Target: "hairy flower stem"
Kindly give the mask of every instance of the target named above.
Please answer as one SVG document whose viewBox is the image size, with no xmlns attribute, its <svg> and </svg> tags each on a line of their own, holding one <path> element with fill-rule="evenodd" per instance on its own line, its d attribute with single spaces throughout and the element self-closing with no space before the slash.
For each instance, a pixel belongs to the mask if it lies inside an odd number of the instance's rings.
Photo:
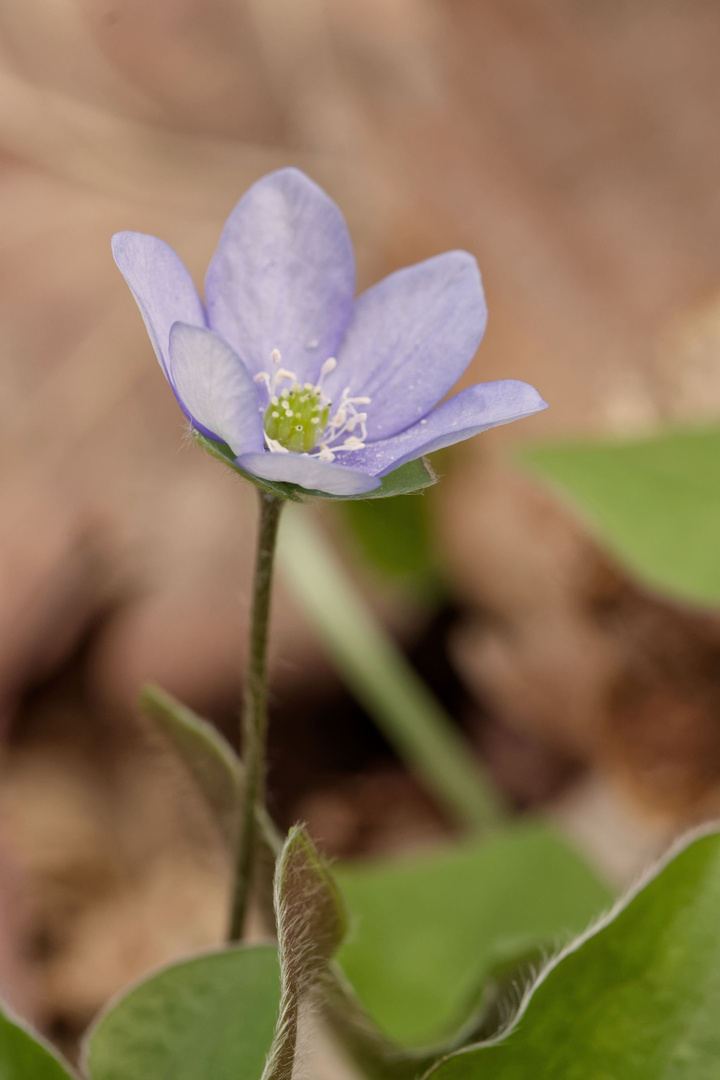
<svg viewBox="0 0 720 1080">
<path fill-rule="evenodd" d="M 228 941 L 239 941 L 242 937 L 251 887 L 257 846 L 257 812 L 264 806 L 265 754 L 267 719 L 267 643 L 273 567 L 280 514 L 284 501 L 271 494 L 259 491 L 260 514 L 249 641 L 249 659 L 245 687 L 242 720 L 242 751 L 245 779 L 235 866 L 234 891 Z"/>
</svg>

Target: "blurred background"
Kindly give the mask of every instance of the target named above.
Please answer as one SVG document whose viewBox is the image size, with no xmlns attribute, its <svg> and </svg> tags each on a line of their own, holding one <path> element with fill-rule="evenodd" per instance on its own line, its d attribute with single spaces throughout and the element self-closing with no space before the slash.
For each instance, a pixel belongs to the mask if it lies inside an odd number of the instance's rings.
<svg viewBox="0 0 720 1080">
<path fill-rule="evenodd" d="M 361 289 L 401 266 L 459 246 L 479 258 L 490 308 L 489 332 L 464 382 L 513 377 L 534 383 L 551 409 L 436 456 L 443 482 L 423 496 L 322 511 L 318 518 L 379 614 L 455 719 L 513 807 L 553 816 L 615 885 L 624 885 L 679 828 L 717 813 L 720 793 L 720 617 L 649 594 L 626 577 L 559 502 L 513 463 L 517 443 L 580 434 L 634 433 L 720 414 L 720 7 L 710 0 L 305 0 L 5 0 L 0 11 L 0 714 L 4 742 L 0 794 L 0 989 L 68 1051 L 104 999 L 153 964 L 220 939 L 228 880 L 223 855 L 181 775 L 138 725 L 135 701 L 150 677 L 235 736 L 255 522 L 254 492 L 187 443 L 183 420 L 157 366 L 135 305 L 110 257 L 109 236 L 123 228 L 155 233 L 173 244 L 200 282 L 226 214 L 250 183 L 278 165 L 299 165 L 341 203 L 356 245 Z M 451 835 L 450 827 L 349 694 L 280 579 L 274 611 L 270 784 L 272 811 L 282 826 L 301 816 L 329 854 L 348 857 L 410 849 Z"/>
</svg>

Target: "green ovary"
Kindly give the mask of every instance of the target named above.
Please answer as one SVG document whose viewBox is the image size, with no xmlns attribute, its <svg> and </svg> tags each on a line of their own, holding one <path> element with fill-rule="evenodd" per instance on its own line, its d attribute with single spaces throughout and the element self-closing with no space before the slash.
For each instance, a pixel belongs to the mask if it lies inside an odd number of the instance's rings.
<svg viewBox="0 0 720 1080">
<path fill-rule="evenodd" d="M 264 428 L 268 438 L 275 441 L 290 451 L 308 453 L 318 445 L 329 418 L 329 404 L 324 403 L 320 391 L 314 388 L 302 387 L 296 384 L 289 390 L 284 390 L 282 394 L 273 398 L 264 415 Z"/>
</svg>

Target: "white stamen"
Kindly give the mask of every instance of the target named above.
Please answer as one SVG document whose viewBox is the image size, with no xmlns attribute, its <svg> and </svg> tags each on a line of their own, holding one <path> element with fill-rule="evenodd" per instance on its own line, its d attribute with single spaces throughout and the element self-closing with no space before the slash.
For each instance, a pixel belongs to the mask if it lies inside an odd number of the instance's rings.
<svg viewBox="0 0 720 1080">
<path fill-rule="evenodd" d="M 328 357 L 322 365 L 317 385 L 307 382 L 300 384 L 295 373 L 280 366 L 281 356 L 279 349 L 272 349 L 271 359 L 275 369 L 269 376 L 266 372 L 259 372 L 253 379 L 266 387 L 272 420 L 289 420 L 301 414 L 291 408 L 290 397 L 303 408 L 311 400 L 313 404 L 308 420 L 323 441 L 313 451 L 302 454 L 325 463 L 334 461 L 338 451 L 354 451 L 363 449 L 366 445 L 368 412 L 359 411 L 358 406 L 371 404 L 371 398 L 366 396 L 352 397 L 350 386 L 345 387 L 336 402 L 337 408 L 324 429 L 320 429 L 322 412 L 330 409 L 332 401 L 322 390 L 323 379 L 337 368 L 336 357 Z M 266 447 L 273 452 L 289 452 L 287 448 L 265 433 Z M 304 424 L 296 424 L 294 430 L 302 433 Z M 292 385 L 280 389 L 282 382 Z M 307 347 L 316 347 L 317 342 L 311 342 Z"/>
<path fill-rule="evenodd" d="M 353 415 L 352 415 L 345 425 L 347 431 L 352 431 L 359 424 L 364 424 L 367 420 L 367 413 L 358 413 Z"/>
<path fill-rule="evenodd" d="M 273 452 L 277 452 L 288 453 L 288 449 L 281 444 L 277 441 L 272 439 L 266 434 L 265 436 L 265 440 L 269 450 Z"/>
</svg>

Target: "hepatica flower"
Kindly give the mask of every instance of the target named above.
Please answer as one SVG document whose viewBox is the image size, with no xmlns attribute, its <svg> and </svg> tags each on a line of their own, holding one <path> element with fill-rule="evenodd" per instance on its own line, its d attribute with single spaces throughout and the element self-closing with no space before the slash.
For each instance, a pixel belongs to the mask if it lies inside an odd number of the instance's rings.
<svg viewBox="0 0 720 1080">
<path fill-rule="evenodd" d="M 221 449 L 249 478 L 287 495 L 300 489 L 347 498 L 387 491 L 383 478 L 428 453 L 495 426 L 525 417 L 546 406 L 534 387 L 516 380 L 502 380 L 474 385 L 438 405 L 469 365 L 485 331 L 486 308 L 477 262 L 466 252 L 451 251 L 394 273 L 356 298 L 354 254 L 345 221 L 334 202 L 302 172 L 288 167 L 262 178 L 243 196 L 228 218 L 206 276 L 204 305 L 181 258 L 161 239 L 129 231 L 113 237 L 114 256 L 139 306 L 165 376 L 192 428 Z"/>
</svg>

